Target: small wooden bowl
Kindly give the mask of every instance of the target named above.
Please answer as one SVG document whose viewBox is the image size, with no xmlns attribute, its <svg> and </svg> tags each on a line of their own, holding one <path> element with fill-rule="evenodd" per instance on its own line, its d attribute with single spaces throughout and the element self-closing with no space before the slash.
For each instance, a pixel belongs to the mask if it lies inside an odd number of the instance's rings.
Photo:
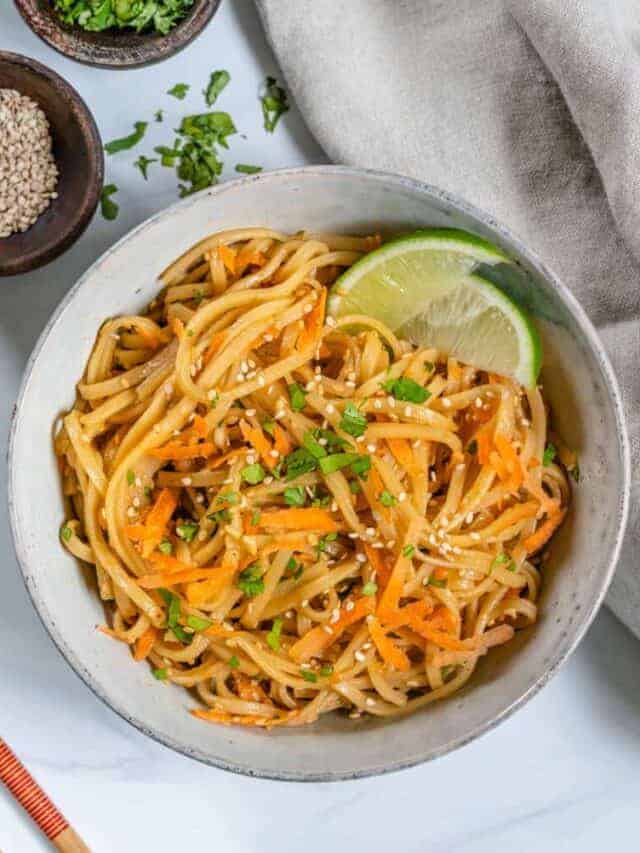
<svg viewBox="0 0 640 853">
<path fill-rule="evenodd" d="M 91 65 L 118 68 L 148 65 L 172 56 L 188 45 L 204 28 L 217 10 L 221 0 L 198 0 L 184 20 L 164 35 L 153 32 L 140 34 L 124 29 L 99 32 L 88 32 L 79 27 L 71 27 L 62 23 L 49 0 L 14 0 L 16 6 L 29 27 L 42 39 L 59 52 L 75 60 Z"/>
<path fill-rule="evenodd" d="M 53 153 L 59 172 L 56 197 L 29 230 L 0 239 L 0 275 L 5 276 L 23 273 L 44 265 L 60 255 L 73 244 L 86 228 L 97 206 L 103 182 L 104 160 L 101 139 L 92 115 L 77 91 L 56 73 L 34 60 L 17 54 L 0 51 L 0 87 L 13 89 L 36 100 L 48 119 L 53 142 Z"/>
</svg>

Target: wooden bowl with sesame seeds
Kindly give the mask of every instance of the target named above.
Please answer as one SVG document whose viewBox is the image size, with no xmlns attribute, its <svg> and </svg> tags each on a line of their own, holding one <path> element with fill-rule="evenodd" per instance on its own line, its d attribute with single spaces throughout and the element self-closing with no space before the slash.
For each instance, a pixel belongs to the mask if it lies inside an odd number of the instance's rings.
<svg viewBox="0 0 640 853">
<path fill-rule="evenodd" d="M 98 203 L 103 181 L 104 163 L 101 139 L 92 115 L 77 91 L 55 72 L 35 60 L 13 53 L 0 51 L 0 89 L 14 90 L 35 102 L 47 118 L 52 142 L 52 152 L 58 173 L 53 195 L 47 207 L 27 230 L 0 238 L 0 275 L 7 276 L 21 274 L 47 264 L 68 249 L 84 231 L 91 219 Z M 3 185 L 6 199 L 15 199 L 15 195 L 8 196 L 6 183 L 20 168 L 20 157 L 11 160 L 11 145 L 7 145 L 6 138 L 0 142 L 0 210 L 3 203 Z M 20 132 L 18 141 L 25 144 L 24 132 Z"/>
<path fill-rule="evenodd" d="M 174 55 L 193 41 L 204 29 L 219 7 L 221 0 L 197 0 L 185 18 L 165 34 L 153 31 L 138 33 L 130 29 L 112 29 L 96 32 L 87 31 L 78 26 L 69 26 L 61 21 L 49 0 L 14 0 L 18 10 L 30 28 L 44 41 L 59 52 L 72 59 L 86 64 L 112 68 L 138 67 L 155 63 Z"/>
</svg>

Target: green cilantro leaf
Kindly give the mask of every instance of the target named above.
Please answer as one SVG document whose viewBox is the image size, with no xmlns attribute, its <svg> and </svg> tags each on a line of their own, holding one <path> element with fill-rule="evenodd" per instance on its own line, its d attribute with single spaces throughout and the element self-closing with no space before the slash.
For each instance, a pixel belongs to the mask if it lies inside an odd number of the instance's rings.
<svg viewBox="0 0 640 853">
<path fill-rule="evenodd" d="M 366 415 L 361 412 L 353 403 L 347 402 L 340 421 L 339 426 L 343 431 L 354 437 L 359 437 L 365 434 L 368 422 Z"/>
<path fill-rule="evenodd" d="M 301 675 L 304 680 L 311 683 L 317 683 L 317 675 L 310 670 L 306 669 L 301 669 L 300 672 Z"/>
<path fill-rule="evenodd" d="M 271 629 L 266 636 L 266 641 L 270 648 L 278 652 L 280 648 L 280 640 L 282 625 L 283 623 L 281 617 L 276 617 L 273 621 Z"/>
<path fill-rule="evenodd" d="M 215 102 L 220 94 L 230 81 L 230 74 L 225 70 L 217 70 L 211 73 L 208 85 L 204 92 L 205 100 L 208 106 L 212 106 Z"/>
<path fill-rule="evenodd" d="M 158 680 L 163 681 L 161 680 L 166 680 L 168 676 L 168 672 L 167 668 L 160 668 L 158 669 L 152 669 L 152 673 L 154 677 Z"/>
<path fill-rule="evenodd" d="M 306 431 L 303 436 L 302 444 L 316 460 L 327 456 L 327 452 L 326 450 L 313 435 L 312 431 Z"/>
<path fill-rule="evenodd" d="M 119 210 L 119 206 L 116 202 L 112 200 L 111 196 L 118 192 L 118 187 L 114 184 L 108 184 L 102 187 L 100 198 L 101 211 L 103 218 L 109 221 L 115 220 L 117 218 Z"/>
<path fill-rule="evenodd" d="M 178 536 L 186 542 L 191 542 L 194 538 L 199 529 L 198 523 L 194 522 L 184 522 L 176 526 L 176 532 Z"/>
<path fill-rule="evenodd" d="M 169 91 L 168 89 L 166 93 L 182 101 L 186 96 L 190 88 L 189 84 L 182 83 L 178 83 L 173 86 Z"/>
<path fill-rule="evenodd" d="M 159 123 L 163 122 L 163 109 L 159 109 L 154 113 L 155 121 Z"/>
<path fill-rule="evenodd" d="M 147 122 L 137 121 L 134 125 L 134 131 L 127 136 L 111 141 L 104 146 L 105 151 L 110 155 L 132 148 L 144 137 L 148 124 Z"/>
<path fill-rule="evenodd" d="M 329 664 L 323 664 L 320 669 L 319 673 L 321 677 L 329 677 L 333 674 L 334 670 L 333 665 Z"/>
<path fill-rule="evenodd" d="M 238 577 L 237 585 L 247 597 L 251 598 L 256 596 L 264 591 L 264 582 L 262 578 L 262 571 L 259 564 L 255 563 L 242 571 Z"/>
<path fill-rule="evenodd" d="M 168 555 L 172 554 L 173 550 L 173 545 L 168 539 L 164 539 L 159 543 L 158 548 L 163 554 Z"/>
<path fill-rule="evenodd" d="M 366 596 L 373 596 L 378 592 L 378 587 L 376 583 L 371 581 L 367 583 L 362 587 L 362 594 Z"/>
<path fill-rule="evenodd" d="M 263 167 L 254 165 L 244 164 L 238 163 L 235 167 L 235 172 L 243 174 L 253 174 L 260 173 L 263 169 Z"/>
<path fill-rule="evenodd" d="M 294 411 L 298 412 L 303 410 L 306 404 L 306 395 L 307 393 L 303 387 L 298 383 L 293 383 L 288 386 L 288 390 L 291 406 Z"/>
<path fill-rule="evenodd" d="M 228 662 L 228 666 L 232 669 L 237 669 L 240 665 L 239 659 L 238 659 L 236 655 L 232 655 Z"/>
<path fill-rule="evenodd" d="M 127 482 L 129 486 L 133 486 L 135 482 L 135 472 L 130 469 L 126 471 L 126 476 Z"/>
<path fill-rule="evenodd" d="M 388 380 L 383 385 L 384 390 L 398 400 L 420 404 L 424 402 L 431 396 L 430 392 L 425 389 L 413 380 L 402 376 L 401 378 Z"/>
<path fill-rule="evenodd" d="M 556 457 L 557 451 L 555 447 L 552 443 L 548 443 L 544 451 L 543 458 L 542 462 L 545 467 L 549 466 L 553 461 Z"/>
<path fill-rule="evenodd" d="M 254 463 L 244 467 L 241 471 L 241 476 L 244 481 L 252 485 L 256 485 L 262 482 L 266 475 L 264 468 L 260 463 Z"/>
<path fill-rule="evenodd" d="M 60 531 L 60 535 L 63 541 L 69 541 L 73 534 L 73 532 L 71 528 L 65 524 L 61 527 Z"/>
<path fill-rule="evenodd" d="M 305 505 L 306 501 L 306 494 L 304 488 L 301 486 L 287 487 L 283 494 L 284 502 L 289 506 L 294 506 L 301 507 Z"/>
<path fill-rule="evenodd" d="M 368 472 L 371 468 L 371 460 L 369 455 L 359 455 L 355 461 L 351 465 L 351 469 L 353 473 L 366 480 Z"/>
<path fill-rule="evenodd" d="M 140 155 L 138 159 L 135 161 L 134 166 L 139 169 L 144 179 L 148 181 L 148 166 L 153 163 L 158 162 L 156 158 L 148 158 L 144 155 Z"/>
<path fill-rule="evenodd" d="M 290 481 L 303 474 L 311 472 L 317 468 L 318 463 L 315 457 L 304 447 L 300 447 L 289 454 L 284 459 L 287 469 L 286 479 Z"/>
<path fill-rule="evenodd" d="M 273 132 L 281 116 L 289 110 L 287 94 L 284 88 L 278 85 L 275 78 L 268 76 L 263 85 L 263 89 L 261 97 L 262 110 L 264 122 L 264 127 L 267 132 Z"/>
<path fill-rule="evenodd" d="M 333 473 L 347 466 L 352 466 L 353 471 L 353 465 L 358 463 L 361 458 L 359 454 L 355 453 L 337 453 L 325 457 L 319 460 L 319 466 L 322 472 L 326 475 Z"/>
<path fill-rule="evenodd" d="M 397 499 L 390 493 L 385 490 L 379 495 L 379 500 L 382 505 L 388 508 L 393 506 L 397 504 Z"/>
<path fill-rule="evenodd" d="M 412 544 L 408 544 L 403 548 L 402 553 L 405 558 L 409 558 L 412 557 L 415 551 L 415 546 Z"/>
<path fill-rule="evenodd" d="M 186 619 L 186 624 L 195 631 L 205 631 L 213 625 L 213 621 L 196 615 L 188 615 Z"/>
</svg>

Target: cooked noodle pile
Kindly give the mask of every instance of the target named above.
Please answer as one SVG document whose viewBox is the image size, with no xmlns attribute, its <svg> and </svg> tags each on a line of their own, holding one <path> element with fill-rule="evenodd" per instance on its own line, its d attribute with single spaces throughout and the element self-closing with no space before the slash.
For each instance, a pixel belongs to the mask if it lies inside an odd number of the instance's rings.
<svg viewBox="0 0 640 853">
<path fill-rule="evenodd" d="M 205 720 L 263 726 L 304 724 L 335 708 L 386 717 L 406 713 L 455 692 L 469 679 L 480 656 L 536 620 L 540 573 L 533 563 L 565 515 L 570 494 L 564 469 L 545 458 L 547 419 L 541 392 L 474 368 L 427 347 L 414 347 L 368 316 L 325 317 L 326 286 L 380 241 L 373 238 L 281 233 L 257 228 L 217 233 L 195 246 L 161 275 L 165 286 L 144 315 L 116 317 L 102 326 L 72 408 L 55 440 L 70 514 L 61 531 L 64 544 L 78 559 L 93 565 L 110 624 L 101 630 L 131 647 L 135 660 L 148 660 L 156 677 L 192 689 L 203 707 L 192 712 Z"/>
</svg>

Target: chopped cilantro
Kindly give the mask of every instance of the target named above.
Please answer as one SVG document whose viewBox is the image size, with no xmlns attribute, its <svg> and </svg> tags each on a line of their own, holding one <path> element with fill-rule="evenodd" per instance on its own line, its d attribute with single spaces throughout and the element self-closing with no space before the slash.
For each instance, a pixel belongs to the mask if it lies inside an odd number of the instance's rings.
<svg viewBox="0 0 640 853">
<path fill-rule="evenodd" d="M 194 5 L 194 0 L 53 0 L 52 4 L 60 19 L 69 26 L 76 25 L 89 32 L 95 32 L 107 30 L 129 29 L 138 32 L 166 34 L 185 17 Z"/>
<path fill-rule="evenodd" d="M 319 461 L 319 465 L 322 472 L 327 475 L 335 472 L 345 467 L 355 464 L 361 458 L 359 454 L 355 453 L 338 453 L 323 457 Z"/>
<path fill-rule="evenodd" d="M 159 123 L 163 122 L 163 109 L 159 109 L 154 113 L 155 121 Z"/>
<path fill-rule="evenodd" d="M 514 562 L 508 554 L 502 553 L 495 557 L 490 566 L 490 571 L 502 565 L 509 571 L 515 571 L 516 567 Z"/>
<path fill-rule="evenodd" d="M 371 468 L 371 460 L 369 455 L 359 455 L 357 459 L 351 465 L 351 470 L 357 475 L 366 480 L 368 472 Z"/>
<path fill-rule="evenodd" d="M 172 554 L 173 550 L 173 545 L 168 539 L 164 539 L 159 543 L 158 548 L 162 554 L 168 555 Z"/>
<path fill-rule="evenodd" d="M 402 376 L 401 378 L 388 380 L 383 385 L 384 390 L 398 400 L 420 404 L 424 402 L 431 396 L 430 392 L 425 389 L 413 380 Z"/>
<path fill-rule="evenodd" d="M 138 159 L 135 161 L 134 166 L 139 169 L 144 179 L 148 181 L 148 175 L 147 171 L 150 164 L 157 162 L 157 158 L 148 158 L 144 155 L 140 155 Z"/>
<path fill-rule="evenodd" d="M 228 666 L 232 669 L 237 669 L 240 665 L 240 664 L 239 660 L 236 655 L 232 655 L 228 662 Z"/>
<path fill-rule="evenodd" d="M 311 431 L 306 431 L 303 436 L 302 444 L 309 452 L 315 458 L 319 460 L 327 456 L 327 451 L 316 439 Z"/>
<path fill-rule="evenodd" d="M 288 386 L 289 397 L 292 409 L 297 412 L 302 411 L 306 404 L 306 395 L 307 393 L 299 383 L 293 383 Z"/>
<path fill-rule="evenodd" d="M 379 496 L 379 500 L 382 505 L 388 508 L 393 506 L 397 504 L 397 499 L 385 489 Z"/>
<path fill-rule="evenodd" d="M 333 532 L 325 535 L 320 538 L 316 547 L 318 553 L 325 552 L 327 548 L 327 544 L 336 540 L 337 538 L 337 532 Z"/>
<path fill-rule="evenodd" d="M 366 596 L 373 596 L 378 592 L 378 587 L 376 583 L 370 581 L 365 584 L 362 588 L 362 594 Z"/>
<path fill-rule="evenodd" d="M 159 668 L 157 669 L 152 669 L 152 673 L 154 677 L 158 680 L 163 681 L 161 680 L 166 680 L 168 676 L 168 672 L 167 668 Z"/>
<path fill-rule="evenodd" d="M 266 418 L 262 424 L 262 429 L 268 434 L 273 437 L 275 432 L 275 420 L 270 418 Z"/>
<path fill-rule="evenodd" d="M 169 91 L 168 89 L 166 93 L 180 100 L 182 100 L 186 97 L 187 93 L 190 88 L 189 84 L 181 83 L 176 83 Z"/>
<path fill-rule="evenodd" d="M 166 603 L 168 608 L 167 617 L 167 627 L 172 629 L 177 626 L 181 611 L 181 606 L 180 599 L 171 591 L 164 588 L 159 588 L 158 592 Z"/>
<path fill-rule="evenodd" d="M 413 555 L 415 551 L 415 546 L 412 544 L 408 544 L 403 548 L 402 553 L 405 558 L 411 558 Z"/>
<path fill-rule="evenodd" d="M 219 494 L 216 499 L 216 503 L 227 503 L 231 505 L 235 505 L 239 503 L 239 498 L 238 493 L 234 492 L 225 492 Z"/>
<path fill-rule="evenodd" d="M 212 106 L 215 102 L 220 94 L 230 81 L 230 74 L 225 70 L 217 70 L 211 73 L 208 85 L 204 92 L 205 100 L 208 106 Z"/>
<path fill-rule="evenodd" d="M 424 367 L 426 371 L 430 373 L 434 370 L 435 366 L 432 362 L 428 361 L 424 361 Z"/>
<path fill-rule="evenodd" d="M 362 487 L 358 480 L 353 480 L 349 481 L 349 487 L 352 494 L 358 494 L 362 491 Z"/>
<path fill-rule="evenodd" d="M 260 521 L 261 514 L 259 511 L 255 511 L 252 513 L 251 520 L 251 525 L 254 526 L 258 526 Z"/>
<path fill-rule="evenodd" d="M 262 171 L 262 167 L 253 165 L 238 163 L 235 167 L 235 172 L 243 174 L 254 174 L 258 173 Z"/>
<path fill-rule="evenodd" d="M 280 617 L 276 617 L 273 621 L 271 629 L 266 636 L 266 641 L 270 648 L 277 652 L 280 648 L 280 638 L 282 626 L 282 620 Z"/>
<path fill-rule="evenodd" d="M 153 489 L 149 486 L 145 486 L 144 489 L 144 496 L 147 498 L 151 498 Z"/>
<path fill-rule="evenodd" d="M 439 588 L 446 588 L 448 582 L 444 579 L 437 579 L 433 576 L 429 578 L 429 585 Z"/>
<path fill-rule="evenodd" d="M 135 473 L 133 470 L 129 469 L 126 473 L 126 477 L 128 485 L 130 486 L 134 485 L 135 481 Z"/>
<path fill-rule="evenodd" d="M 328 677 L 332 675 L 334 670 L 333 665 L 329 664 L 323 664 L 320 669 L 319 673 L 321 677 Z"/>
<path fill-rule="evenodd" d="M 230 514 L 227 509 L 223 509 L 215 512 L 207 516 L 208 520 L 209 520 L 217 524 L 225 523 L 230 521 Z"/>
<path fill-rule="evenodd" d="M 313 455 L 304 447 L 300 447 L 285 457 L 285 461 L 287 468 L 286 480 L 292 480 L 303 474 L 313 471 L 317 468 L 317 461 Z"/>
<path fill-rule="evenodd" d="M 68 525 L 63 525 L 60 531 L 60 535 L 63 541 L 69 541 L 73 534 L 72 530 Z"/>
<path fill-rule="evenodd" d="M 352 402 L 347 402 L 342 415 L 339 425 L 342 430 L 354 437 L 362 436 L 366 432 L 368 422 L 366 417 Z"/>
<path fill-rule="evenodd" d="M 191 542 L 194 538 L 199 529 L 198 523 L 194 522 L 184 522 L 176 526 L 176 532 L 178 536 L 186 542 Z"/>
<path fill-rule="evenodd" d="M 543 458 L 542 462 L 545 467 L 549 466 L 553 461 L 556 457 L 557 451 L 555 447 L 552 443 L 548 443 L 544 451 Z"/>
<path fill-rule="evenodd" d="M 294 506 L 301 507 L 305 505 L 306 501 L 306 494 L 303 486 L 287 487 L 283 494 L 285 504 L 289 506 Z"/>
<path fill-rule="evenodd" d="M 259 463 L 254 463 L 244 467 L 241 471 L 241 476 L 244 481 L 252 485 L 256 485 L 262 482 L 266 475 L 263 466 Z"/>
<path fill-rule="evenodd" d="M 103 186 L 100 197 L 101 212 L 104 219 L 111 221 L 117 218 L 119 210 L 119 206 L 116 202 L 112 200 L 111 196 L 118 192 L 118 187 L 114 184 L 108 184 Z"/>
<path fill-rule="evenodd" d="M 304 680 L 311 683 L 317 683 L 317 675 L 310 670 L 305 669 L 301 669 L 300 672 L 301 675 Z"/>
<path fill-rule="evenodd" d="M 186 631 L 183 627 L 176 623 L 171 629 L 176 638 L 183 644 L 188 645 L 193 641 L 194 636 L 193 632 Z"/>
<path fill-rule="evenodd" d="M 263 90 L 261 96 L 261 100 L 264 123 L 264 127 L 267 132 L 273 132 L 281 116 L 289 110 L 287 94 L 284 88 L 278 85 L 276 79 L 270 76 L 267 76 L 263 85 Z"/>
<path fill-rule="evenodd" d="M 242 571 L 238 577 L 238 581 L 237 585 L 247 597 L 251 598 L 256 596 L 264 591 L 264 582 L 262 579 L 262 571 L 259 564 L 255 563 Z"/>
<path fill-rule="evenodd" d="M 128 136 L 113 140 L 104 146 L 105 151 L 110 155 L 132 148 L 144 137 L 148 124 L 147 122 L 139 121 L 134 123 L 134 131 Z"/>
</svg>

